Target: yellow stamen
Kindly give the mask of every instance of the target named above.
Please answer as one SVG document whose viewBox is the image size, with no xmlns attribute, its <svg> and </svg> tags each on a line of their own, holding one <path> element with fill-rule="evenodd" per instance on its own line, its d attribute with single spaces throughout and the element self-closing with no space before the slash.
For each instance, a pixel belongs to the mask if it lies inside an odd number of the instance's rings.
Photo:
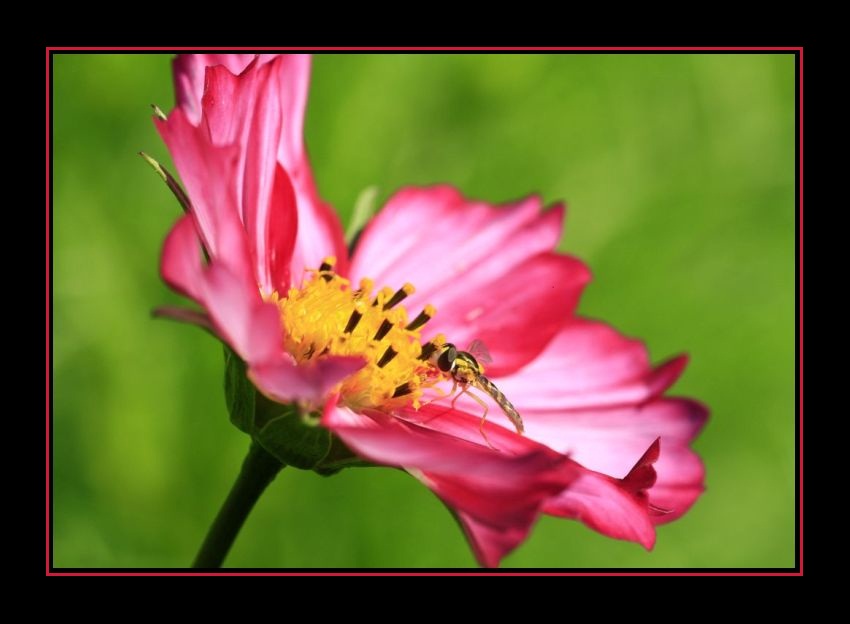
<svg viewBox="0 0 850 624">
<path fill-rule="evenodd" d="M 411 404 L 418 409 L 423 390 L 439 382 L 441 378 L 423 356 L 420 329 L 424 322 L 409 324 L 407 310 L 399 303 L 415 291 L 410 283 L 395 291 L 386 286 L 373 296 L 374 282 L 368 279 L 362 279 L 357 290 L 352 290 L 350 281 L 333 272 L 335 258 L 326 258 L 318 270 L 311 270 L 299 288 L 291 288 L 284 298 L 274 293 L 267 299 L 278 304 L 284 329 L 284 349 L 303 365 L 322 356 L 361 356 L 368 362 L 361 370 L 341 382 L 338 387 L 341 403 L 355 410 L 396 408 Z M 426 311 L 428 319 L 437 312 L 428 304 Z M 431 343 L 442 344 L 446 338 L 438 335 Z"/>
</svg>

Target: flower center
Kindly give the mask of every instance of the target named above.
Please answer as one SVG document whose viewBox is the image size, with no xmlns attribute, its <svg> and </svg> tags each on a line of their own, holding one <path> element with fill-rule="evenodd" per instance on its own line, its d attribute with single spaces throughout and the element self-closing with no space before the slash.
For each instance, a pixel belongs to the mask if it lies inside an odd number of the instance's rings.
<svg viewBox="0 0 850 624">
<path fill-rule="evenodd" d="M 401 302 L 415 290 L 411 284 L 406 284 L 396 292 L 386 286 L 373 295 L 374 282 L 367 278 L 361 280 L 358 289 L 352 290 L 350 281 L 332 272 L 335 258 L 327 258 L 317 270 L 311 270 L 299 288 L 291 288 L 284 299 L 275 293 L 269 298 L 279 306 L 285 331 L 284 348 L 301 364 L 326 356 L 363 356 L 368 364 L 339 384 L 340 402 L 354 410 L 395 408 L 411 404 L 418 409 L 422 390 L 440 381 L 439 372 L 427 361 L 446 338 L 440 334 L 425 345 L 421 344 L 420 328 L 437 313 L 433 306 L 427 304 L 421 313 L 411 321 Z"/>
</svg>

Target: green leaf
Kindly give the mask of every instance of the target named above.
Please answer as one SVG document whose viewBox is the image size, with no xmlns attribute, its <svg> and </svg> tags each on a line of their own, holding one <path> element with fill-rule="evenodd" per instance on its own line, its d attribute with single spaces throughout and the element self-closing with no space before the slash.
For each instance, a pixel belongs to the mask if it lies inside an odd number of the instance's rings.
<svg viewBox="0 0 850 624">
<path fill-rule="evenodd" d="M 332 436 L 331 441 L 331 446 L 327 454 L 322 460 L 320 464 L 314 467 L 315 472 L 323 476 L 330 476 L 340 471 L 345 468 L 354 467 L 366 467 L 375 466 L 370 462 L 364 460 L 356 455 L 336 436 Z"/>
<path fill-rule="evenodd" d="M 377 210 L 378 187 L 371 186 L 364 189 L 359 195 L 356 201 L 353 212 L 345 236 L 346 241 L 350 250 L 354 249 L 365 226 Z"/>
<path fill-rule="evenodd" d="M 253 434 L 257 391 L 246 375 L 246 364 L 229 347 L 225 346 L 225 396 L 231 422 L 242 431 L 249 434 Z"/>
<path fill-rule="evenodd" d="M 283 411 L 281 415 L 271 419 L 255 434 L 255 440 L 280 461 L 294 467 L 304 469 L 314 469 L 330 452 L 332 436 L 330 432 L 308 417 L 301 416 L 297 407 L 280 405 Z"/>
</svg>

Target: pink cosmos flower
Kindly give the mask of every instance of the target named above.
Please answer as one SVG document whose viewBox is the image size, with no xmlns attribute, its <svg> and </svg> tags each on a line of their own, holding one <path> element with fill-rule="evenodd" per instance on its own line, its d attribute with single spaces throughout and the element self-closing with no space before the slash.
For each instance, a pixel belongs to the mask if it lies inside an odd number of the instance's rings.
<svg viewBox="0 0 850 624">
<path fill-rule="evenodd" d="M 653 547 L 656 525 L 682 516 L 703 491 L 704 468 L 689 445 L 706 421 L 707 409 L 694 400 L 661 396 L 687 365 L 683 355 L 653 368 L 641 342 L 623 337 L 604 323 L 575 316 L 575 307 L 591 274 L 578 259 L 554 252 L 562 231 L 563 204 L 545 210 L 537 195 L 498 207 L 467 198 L 449 186 L 402 188 L 365 228 L 351 257 L 335 212 L 319 198 L 304 147 L 302 132 L 311 60 L 304 55 L 184 55 L 174 61 L 177 107 L 157 124 L 191 199 L 192 209 L 177 222 L 165 241 L 161 266 L 164 281 L 202 307 L 202 312 L 169 309 L 165 314 L 207 326 L 244 360 L 250 379 L 267 398 L 321 414 L 321 423 L 358 455 L 373 463 L 403 468 L 427 486 L 456 514 L 480 564 L 492 567 L 525 539 L 540 513 L 575 519 L 606 535 Z M 487 394 L 476 393 L 489 407 L 482 435 L 482 406 L 468 397 L 438 400 L 452 382 L 429 355 L 449 341 L 462 348 L 475 338 L 487 343 L 494 362 L 484 372 L 519 411 L 526 429 L 521 434 Z"/>
</svg>

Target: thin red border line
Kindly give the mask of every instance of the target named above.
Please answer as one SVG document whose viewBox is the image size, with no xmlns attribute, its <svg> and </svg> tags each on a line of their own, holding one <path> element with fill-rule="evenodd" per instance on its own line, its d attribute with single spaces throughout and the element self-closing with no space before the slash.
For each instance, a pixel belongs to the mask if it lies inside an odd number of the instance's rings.
<svg viewBox="0 0 850 624">
<path fill-rule="evenodd" d="M 258 46 L 118 46 L 112 47 L 59 46 L 46 48 L 49 51 L 146 51 L 152 50 L 167 51 L 179 50 L 184 51 L 211 49 L 233 50 L 298 51 L 350 51 L 354 50 L 369 51 L 451 51 L 467 50 L 472 51 L 635 51 L 639 50 L 652 51 L 802 51 L 803 47 L 781 46 L 614 46 L 609 47 L 599 46 L 426 46 L 363 46 L 357 47 L 335 46 L 286 46 L 280 47 Z"/>
<path fill-rule="evenodd" d="M 65 573 L 53 571 L 52 575 L 73 576 L 256 576 L 415 576 L 535 576 L 669 576 L 800 576 L 798 572 L 780 572 L 776 573 L 762 572 L 650 572 L 591 572 L 587 573 L 579 572 L 514 572 L 506 569 L 504 573 L 464 572 L 307 572 L 229 572 L 224 571 L 212 573 L 196 572 L 72 572 Z"/>
<path fill-rule="evenodd" d="M 803 52 L 801 48 L 799 59 L 799 135 L 798 140 L 799 166 L 798 170 L 799 178 L 798 198 L 799 202 L 799 304 L 799 395 L 798 445 L 800 462 L 798 467 L 799 473 L 799 566 L 800 574 L 803 574 L 803 526 L 804 522 L 803 503 L 803 361 L 803 231 L 803 92 Z"/>
<path fill-rule="evenodd" d="M 800 53 L 799 74 L 799 132 L 798 136 L 799 162 L 799 181 L 798 196 L 800 211 L 798 219 L 800 252 L 799 263 L 799 332 L 800 371 L 798 404 L 800 417 L 798 427 L 800 508 L 799 535 L 799 572 L 785 573 L 710 573 L 657 573 L 651 572 L 629 573 L 516 573 L 525 576 L 639 576 L 643 575 L 664 576 L 797 576 L 803 574 L 803 528 L 804 524 L 803 501 L 803 388 L 804 384 L 803 341 L 803 267 L 804 263 L 803 230 L 803 47 L 544 47 L 497 47 L 489 48 L 473 47 L 461 48 L 439 47 L 380 47 L 366 49 L 383 50 L 654 50 L 729 50 L 796 51 Z M 73 50 L 192 50 L 200 47 L 97 47 L 93 48 L 75 47 L 46 47 L 46 187 L 49 191 L 46 195 L 46 565 L 47 575 L 88 576 L 206 576 L 206 573 L 172 573 L 164 572 L 146 573 L 104 572 L 76 573 L 50 572 L 50 404 L 49 400 L 51 375 L 50 364 L 50 267 L 51 257 L 49 229 L 50 225 L 50 201 L 49 190 L 51 171 L 50 148 L 50 56 L 52 51 Z M 453 576 L 488 575 L 483 573 L 338 573 L 234 572 L 225 574 L 248 576 L 276 575 L 281 576 L 364 576 L 402 575 L 407 576 Z M 288 48 L 248 47 L 234 47 L 228 49 L 272 50 L 347 50 L 364 48 L 328 47 L 292 47 Z"/>
<path fill-rule="evenodd" d="M 50 309 L 51 303 L 50 280 L 51 249 L 50 240 L 50 198 L 51 162 L 50 142 L 51 138 L 50 128 L 51 104 L 50 64 L 51 56 L 49 48 L 46 54 L 46 185 L 46 295 L 45 303 L 46 307 L 46 339 L 45 343 L 46 351 L 46 546 L 46 565 L 48 574 L 50 574 L 50 519 L 51 515 L 50 484 L 51 465 L 50 460 L 50 397 L 51 377 L 50 354 Z"/>
</svg>

